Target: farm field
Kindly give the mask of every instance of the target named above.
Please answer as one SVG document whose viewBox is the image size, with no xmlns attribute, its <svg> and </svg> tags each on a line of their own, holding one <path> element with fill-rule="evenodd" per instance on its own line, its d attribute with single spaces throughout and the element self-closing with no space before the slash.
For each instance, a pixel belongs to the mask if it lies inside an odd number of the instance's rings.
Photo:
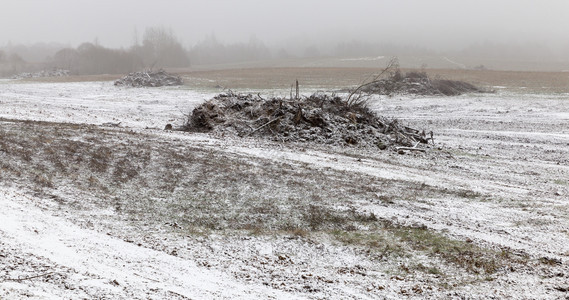
<svg viewBox="0 0 569 300">
<path fill-rule="evenodd" d="M 564 299 L 569 292 L 569 73 L 427 70 L 431 76 L 467 81 L 497 92 L 488 94 L 470 94 L 448 97 L 375 96 L 368 105 L 379 114 L 434 133 L 435 143 L 425 153 L 303 143 L 281 143 L 267 140 L 162 130 L 166 124 L 181 125 L 195 106 L 225 90 L 288 98 L 293 81 L 299 79 L 303 96 L 319 91 L 341 93 L 342 89 L 358 85 L 374 71 L 366 68 L 290 68 L 275 68 L 181 71 L 185 86 L 160 88 L 120 88 L 113 86 L 113 76 L 0 81 L 0 299 L 26 298 L 199 299 L 268 299 L 424 299 L 501 298 L 522 299 Z"/>
</svg>

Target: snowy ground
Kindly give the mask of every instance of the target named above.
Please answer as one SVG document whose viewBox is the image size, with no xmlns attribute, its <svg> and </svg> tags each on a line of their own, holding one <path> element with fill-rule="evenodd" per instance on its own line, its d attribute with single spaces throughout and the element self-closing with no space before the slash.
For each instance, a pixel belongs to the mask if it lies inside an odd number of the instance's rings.
<svg viewBox="0 0 569 300">
<path fill-rule="evenodd" d="M 371 105 L 378 113 L 406 121 L 413 127 L 434 130 L 436 146 L 426 153 L 400 154 L 390 152 L 236 139 L 161 130 L 167 123 L 182 124 L 185 113 L 214 94 L 182 88 L 134 89 L 113 87 L 112 82 L 38 83 L 0 81 L 0 157 L 2 161 L 0 187 L 0 298 L 171 298 L 175 299 L 244 298 L 359 298 L 477 298 L 556 299 L 569 297 L 569 94 L 537 94 L 501 91 L 497 93 L 446 98 L 378 98 Z"/>
</svg>

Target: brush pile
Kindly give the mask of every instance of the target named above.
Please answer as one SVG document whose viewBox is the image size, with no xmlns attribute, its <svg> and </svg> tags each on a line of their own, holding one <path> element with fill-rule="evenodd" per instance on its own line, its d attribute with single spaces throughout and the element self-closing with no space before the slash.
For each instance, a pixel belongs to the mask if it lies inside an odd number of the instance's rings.
<svg viewBox="0 0 569 300">
<path fill-rule="evenodd" d="M 33 78 L 54 77 L 60 77 L 69 76 L 69 70 L 57 69 L 53 69 L 55 70 L 44 70 L 36 72 L 31 73 L 27 72 L 25 73 L 21 73 L 12 77 L 12 79 L 20 79 Z"/>
<path fill-rule="evenodd" d="M 155 72 L 147 71 L 129 73 L 128 75 L 114 82 L 115 87 L 116 86 L 147 87 L 174 86 L 183 84 L 182 80 L 179 76 L 170 74 L 162 70 L 160 70 Z"/>
<path fill-rule="evenodd" d="M 431 96 L 436 95 L 453 96 L 473 92 L 487 92 L 467 82 L 453 80 L 435 79 L 430 79 L 425 72 L 410 72 L 403 74 L 398 70 L 387 78 L 374 81 L 364 85 L 361 89 L 363 93 L 384 95 L 403 94 Z"/>
<path fill-rule="evenodd" d="M 383 150 L 389 147 L 401 146 L 415 148 L 421 143 L 426 144 L 432 139 L 432 131 L 429 136 L 424 132 L 401 125 L 397 120 L 392 120 L 376 115 L 362 103 L 350 105 L 343 99 L 334 95 L 316 94 L 299 99 L 288 99 L 278 98 L 264 99 L 259 95 L 244 95 L 228 92 L 217 96 L 197 107 L 193 111 L 188 117 L 188 121 L 181 129 L 187 131 L 210 132 L 222 135 L 230 134 L 243 137 L 252 136 L 257 136 L 285 142 L 313 142 L 325 144 L 344 145 L 356 145 L 366 147 L 377 147 Z"/>
</svg>

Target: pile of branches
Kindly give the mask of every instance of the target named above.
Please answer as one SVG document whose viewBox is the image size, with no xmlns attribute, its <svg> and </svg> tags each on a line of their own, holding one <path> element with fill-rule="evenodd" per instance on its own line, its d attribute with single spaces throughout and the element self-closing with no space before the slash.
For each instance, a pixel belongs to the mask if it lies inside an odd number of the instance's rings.
<svg viewBox="0 0 569 300">
<path fill-rule="evenodd" d="M 31 73 L 29 72 L 21 73 L 12 77 L 12 79 L 20 79 L 33 78 L 54 77 L 62 77 L 69 76 L 69 70 L 57 69 L 53 69 L 55 70 L 43 70 L 36 72 Z"/>
<path fill-rule="evenodd" d="M 313 142 L 325 144 L 344 145 L 354 145 L 368 147 L 377 147 L 383 149 L 396 147 L 420 150 L 419 144 L 427 144 L 432 138 L 432 132 L 427 133 L 400 124 L 396 119 L 390 119 L 377 115 L 364 105 L 358 104 L 349 104 L 346 100 L 334 95 L 322 94 L 314 94 L 308 97 L 290 99 L 280 98 L 265 99 L 258 95 L 245 95 L 228 92 L 217 96 L 194 109 L 187 119 L 186 123 L 181 129 L 186 131 L 203 132 L 212 132 L 221 135 L 230 134 L 243 137 L 252 136 L 259 136 L 277 141 L 290 142 Z"/>
<path fill-rule="evenodd" d="M 149 71 L 136 72 L 130 73 L 126 76 L 114 82 L 115 87 L 116 86 L 147 87 L 174 86 L 183 84 L 182 80 L 179 76 L 167 73 L 163 69 L 155 72 Z"/>
<path fill-rule="evenodd" d="M 439 79 L 430 79 L 425 72 L 409 72 L 402 74 L 398 69 L 387 78 L 374 81 L 362 87 L 361 91 L 366 93 L 386 95 L 399 94 L 426 95 L 440 95 L 451 96 L 460 95 L 465 93 L 478 92 L 487 92 L 469 83 L 462 81 Z"/>
<path fill-rule="evenodd" d="M 367 81 L 350 91 L 347 102 L 351 104 L 366 101 L 366 96 L 373 94 L 386 95 L 402 94 L 431 96 L 435 95 L 454 96 L 472 92 L 481 93 L 490 92 L 477 87 L 469 83 L 462 81 L 439 79 L 432 79 L 424 72 L 408 72 L 404 74 L 400 71 L 399 66 L 398 59 L 395 57 L 390 60 L 385 68 L 378 74 L 370 76 Z"/>
</svg>

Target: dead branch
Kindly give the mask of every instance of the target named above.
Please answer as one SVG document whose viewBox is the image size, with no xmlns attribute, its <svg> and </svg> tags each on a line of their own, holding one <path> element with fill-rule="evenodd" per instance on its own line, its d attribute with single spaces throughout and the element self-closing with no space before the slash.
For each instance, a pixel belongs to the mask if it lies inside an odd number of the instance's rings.
<svg viewBox="0 0 569 300">
<path fill-rule="evenodd" d="M 396 150 L 404 150 L 413 151 L 426 152 L 426 149 L 421 148 L 405 147 L 397 147 Z"/>
<path fill-rule="evenodd" d="M 409 147 L 396 147 L 396 150 L 404 150 L 413 151 L 426 152 L 426 149 L 421 148 Z"/>
<path fill-rule="evenodd" d="M 392 57 L 394 58 L 391 58 L 387 65 L 380 73 L 373 77 L 373 78 L 370 82 L 364 83 L 359 86 L 354 90 L 351 92 L 346 101 L 351 106 L 358 102 L 358 101 L 361 97 L 361 90 L 366 87 L 373 84 L 377 83 L 380 78 L 386 73 L 393 70 L 393 69 L 397 69 L 399 65 L 398 59 L 396 57 Z M 351 98 L 357 93 L 359 93 L 359 97 L 355 98 Z"/>
<path fill-rule="evenodd" d="M 135 275 L 148 280 L 155 282 L 160 282 L 160 281 L 150 278 L 143 276 L 137 273 L 132 273 Z"/>
<path fill-rule="evenodd" d="M 255 129 L 249 133 L 244 136 L 248 136 L 259 130 L 263 128 L 280 119 L 282 118 L 280 117 L 277 118 L 272 120 Z"/>
<path fill-rule="evenodd" d="M 50 272 L 41 274 L 38 275 L 21 278 L 7 278 L 3 280 L 3 282 L 10 281 L 19 282 L 32 279 L 47 276 L 55 273 L 57 272 Z"/>
</svg>

